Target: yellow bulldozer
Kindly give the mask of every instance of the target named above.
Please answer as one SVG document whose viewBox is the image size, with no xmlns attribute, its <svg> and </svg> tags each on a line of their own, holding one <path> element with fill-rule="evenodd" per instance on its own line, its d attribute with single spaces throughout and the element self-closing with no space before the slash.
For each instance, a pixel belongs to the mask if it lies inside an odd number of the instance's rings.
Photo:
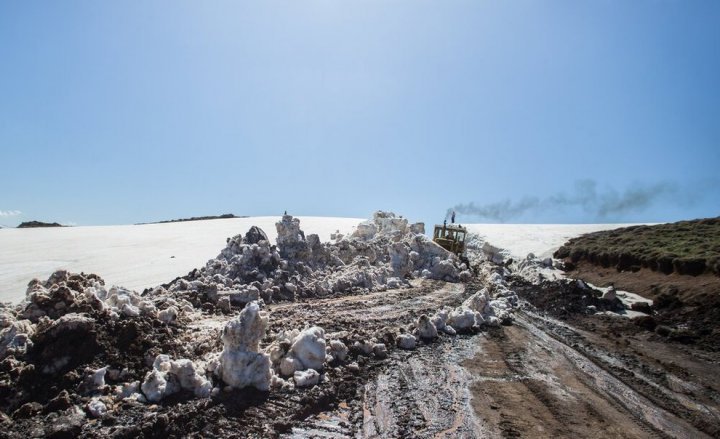
<svg viewBox="0 0 720 439">
<path fill-rule="evenodd" d="M 457 255 L 464 264 L 470 269 L 469 261 L 465 255 L 465 241 L 467 234 L 467 229 L 461 225 L 444 223 L 443 225 L 435 225 L 433 237 L 433 241 L 445 249 Z"/>
</svg>

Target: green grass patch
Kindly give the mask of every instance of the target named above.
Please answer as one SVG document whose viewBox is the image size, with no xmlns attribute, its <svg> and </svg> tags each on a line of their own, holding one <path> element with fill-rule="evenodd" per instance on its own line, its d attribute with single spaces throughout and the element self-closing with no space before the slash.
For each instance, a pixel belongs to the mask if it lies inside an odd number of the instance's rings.
<svg viewBox="0 0 720 439">
<path fill-rule="evenodd" d="M 620 271 L 648 268 L 668 274 L 674 272 L 681 274 L 697 275 L 709 272 L 720 275 L 720 217 L 649 226 L 635 226 L 586 234 L 568 241 L 554 254 L 555 258 L 570 260 L 573 264 L 583 260 L 606 267 L 614 266 Z"/>
</svg>

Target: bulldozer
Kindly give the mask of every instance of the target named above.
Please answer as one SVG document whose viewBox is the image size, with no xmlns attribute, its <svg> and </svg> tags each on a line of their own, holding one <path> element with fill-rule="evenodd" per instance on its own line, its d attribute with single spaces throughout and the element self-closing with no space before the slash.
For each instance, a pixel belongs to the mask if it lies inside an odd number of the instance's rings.
<svg viewBox="0 0 720 439">
<path fill-rule="evenodd" d="M 435 225 L 434 228 L 433 241 L 445 249 L 457 255 L 463 263 L 465 263 L 468 268 L 470 267 L 469 261 L 465 255 L 465 241 L 467 234 L 467 229 L 461 225 L 444 223 L 443 225 Z"/>
</svg>

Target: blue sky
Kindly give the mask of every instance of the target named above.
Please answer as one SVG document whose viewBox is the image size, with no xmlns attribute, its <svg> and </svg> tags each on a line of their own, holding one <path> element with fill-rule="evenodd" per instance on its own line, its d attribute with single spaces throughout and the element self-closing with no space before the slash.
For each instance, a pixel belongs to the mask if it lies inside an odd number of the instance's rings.
<svg viewBox="0 0 720 439">
<path fill-rule="evenodd" d="M 9 1 L 0 3 L 0 222 L 9 226 L 31 219 L 80 224 L 121 224 L 230 212 L 241 215 L 274 215 L 286 211 L 299 215 L 368 217 L 376 209 L 391 209 L 412 219 L 440 222 L 449 207 L 473 202 L 476 206 L 515 206 L 527 199 L 540 201 L 502 220 L 510 222 L 587 222 L 664 221 L 720 215 L 720 1 L 576 1 L 327 1 L 197 2 L 33 2 Z M 590 184 L 599 198 L 623 207 L 607 214 L 579 202 L 561 206 L 547 200 L 573 199 L 577 187 Z M 625 203 L 638 188 L 651 196 L 636 206 Z M 497 219 L 461 214 L 460 222 L 483 222 Z"/>
</svg>

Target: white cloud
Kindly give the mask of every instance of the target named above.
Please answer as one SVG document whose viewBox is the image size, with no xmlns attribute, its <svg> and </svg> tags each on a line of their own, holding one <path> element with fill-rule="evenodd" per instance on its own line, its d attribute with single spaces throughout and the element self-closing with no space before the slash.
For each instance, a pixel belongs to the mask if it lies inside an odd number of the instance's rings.
<svg viewBox="0 0 720 439">
<path fill-rule="evenodd" d="M 17 216 L 22 214 L 22 212 L 17 210 L 12 210 L 6 211 L 0 210 L 0 217 L 4 217 Z"/>
</svg>

